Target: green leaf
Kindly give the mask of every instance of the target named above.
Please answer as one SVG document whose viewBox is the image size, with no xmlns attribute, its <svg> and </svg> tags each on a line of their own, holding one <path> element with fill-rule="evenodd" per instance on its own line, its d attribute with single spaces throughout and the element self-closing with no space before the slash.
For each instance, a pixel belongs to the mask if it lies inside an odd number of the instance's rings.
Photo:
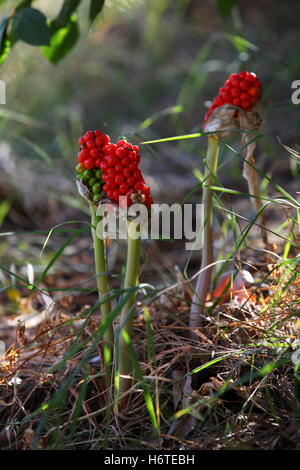
<svg viewBox="0 0 300 470">
<path fill-rule="evenodd" d="M 249 49 L 255 51 L 259 50 L 258 49 L 258 47 L 251 43 L 249 41 L 242 37 L 237 35 L 232 35 L 228 34 L 227 37 L 229 40 L 237 50 L 239 52 L 245 52 Z"/>
<path fill-rule="evenodd" d="M 13 18 L 12 29 L 11 33 L 13 37 L 22 40 L 27 43 L 35 46 L 39 46 L 48 45 L 50 42 L 50 31 L 47 22 L 46 17 L 38 10 L 28 7 L 21 9 L 17 11 Z"/>
<path fill-rule="evenodd" d="M 6 16 L 1 20 L 0 27 L 0 64 L 2 64 L 6 58 L 9 52 L 10 48 L 10 42 L 8 38 L 7 37 L 7 28 L 9 20 Z"/>
<path fill-rule="evenodd" d="M 63 57 L 69 53 L 76 43 L 80 35 L 79 28 L 77 20 L 75 16 L 73 16 L 65 27 L 61 28 L 54 33 L 51 38 L 50 46 L 43 48 L 43 54 L 48 60 L 54 64 L 57 64 Z"/>
<path fill-rule="evenodd" d="M 105 1 L 106 0 L 91 0 L 90 2 L 89 17 L 90 23 L 93 23 L 96 18 L 101 11 L 104 5 Z"/>
<path fill-rule="evenodd" d="M 139 143 L 139 145 L 143 145 L 157 143 L 167 142 L 179 140 L 183 140 L 187 139 L 198 138 L 206 135 L 208 133 L 192 133 L 194 134 L 189 134 L 176 136 L 172 137 L 159 139 L 148 141 L 144 141 Z"/>
<path fill-rule="evenodd" d="M 65 0 L 58 15 L 51 23 L 50 27 L 52 34 L 58 30 L 62 28 L 67 26 L 70 22 L 70 21 L 72 15 L 80 4 L 81 0 Z"/>
<path fill-rule="evenodd" d="M 236 2 L 236 0 L 217 0 L 217 7 L 220 14 L 225 18 L 229 16 L 233 7 L 235 6 Z"/>
</svg>

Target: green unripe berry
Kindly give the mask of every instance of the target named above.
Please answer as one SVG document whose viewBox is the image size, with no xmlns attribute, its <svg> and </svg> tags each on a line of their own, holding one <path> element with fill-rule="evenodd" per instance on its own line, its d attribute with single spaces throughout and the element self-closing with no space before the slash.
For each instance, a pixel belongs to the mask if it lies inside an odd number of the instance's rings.
<svg viewBox="0 0 300 470">
<path fill-rule="evenodd" d="M 100 199 L 100 194 L 95 194 L 93 197 L 93 202 L 95 203 L 99 201 Z"/>
<path fill-rule="evenodd" d="M 102 189 L 101 185 L 99 182 L 95 184 L 92 187 L 92 192 L 95 193 L 100 193 Z"/>
<path fill-rule="evenodd" d="M 103 173 L 103 171 L 99 169 L 98 169 L 95 174 L 95 175 L 97 179 L 101 179 L 101 177 Z"/>
<path fill-rule="evenodd" d="M 97 184 L 97 179 L 93 177 L 94 178 L 91 178 L 88 182 L 89 187 L 92 187 L 96 182 Z"/>
<path fill-rule="evenodd" d="M 93 172 L 90 170 L 85 170 L 83 173 L 83 180 L 86 181 L 90 179 L 93 175 Z"/>
</svg>

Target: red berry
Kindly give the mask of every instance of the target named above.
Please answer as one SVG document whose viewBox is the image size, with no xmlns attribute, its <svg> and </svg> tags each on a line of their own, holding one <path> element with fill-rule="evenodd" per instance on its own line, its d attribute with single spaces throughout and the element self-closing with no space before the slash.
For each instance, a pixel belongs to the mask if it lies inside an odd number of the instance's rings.
<svg viewBox="0 0 300 470">
<path fill-rule="evenodd" d="M 136 179 L 132 176 L 130 176 L 130 177 L 126 179 L 126 181 L 127 185 L 131 188 L 134 187 L 135 183 L 136 183 Z"/>
<path fill-rule="evenodd" d="M 121 159 L 125 157 L 127 152 L 123 147 L 119 147 L 118 149 L 117 147 L 116 153 L 115 151 L 117 157 Z"/>
<path fill-rule="evenodd" d="M 96 159 L 95 162 L 95 166 L 98 168 L 100 168 L 101 164 L 101 159 Z"/>
<path fill-rule="evenodd" d="M 106 171 L 107 175 L 112 178 L 113 177 L 117 176 L 116 175 L 116 172 L 114 168 L 113 167 L 109 167 Z"/>
<path fill-rule="evenodd" d="M 100 153 L 99 150 L 94 148 L 95 149 L 92 149 L 90 153 L 92 157 L 92 158 L 96 159 L 100 157 Z"/>
<path fill-rule="evenodd" d="M 140 158 L 139 154 L 135 151 L 133 151 L 129 153 L 129 157 L 131 162 L 134 162 L 139 163 Z"/>
<path fill-rule="evenodd" d="M 146 195 L 150 195 L 150 188 L 143 182 L 138 182 L 134 187 L 134 189 L 139 190 L 144 194 Z"/>
<path fill-rule="evenodd" d="M 124 169 L 123 165 L 119 163 L 115 166 L 115 171 L 118 173 L 122 173 Z"/>
<path fill-rule="evenodd" d="M 108 198 L 113 200 L 114 199 L 113 196 L 114 191 L 113 190 L 109 190 L 107 193 Z"/>
<path fill-rule="evenodd" d="M 235 106 L 240 106 L 240 99 L 239 98 L 235 98 L 234 100 L 233 98 L 232 104 Z"/>
<path fill-rule="evenodd" d="M 224 104 L 222 98 L 218 96 L 213 99 L 213 104 L 217 106 L 219 106 L 223 104 Z"/>
<path fill-rule="evenodd" d="M 102 137 L 102 145 L 106 145 L 110 143 L 110 137 L 108 135 L 104 134 Z"/>
<path fill-rule="evenodd" d="M 90 153 L 88 149 L 82 149 L 78 154 L 78 161 L 79 163 L 83 163 L 84 161 L 85 160 L 89 158 L 90 157 Z"/>
<path fill-rule="evenodd" d="M 248 91 L 249 94 L 255 97 L 259 95 L 260 93 L 260 92 L 259 88 L 255 86 L 256 87 L 251 87 Z"/>
<path fill-rule="evenodd" d="M 232 85 L 236 87 L 239 87 L 240 83 L 240 81 L 238 77 L 235 77 L 230 80 L 231 84 Z"/>
<path fill-rule="evenodd" d="M 249 110 L 250 102 L 248 101 L 242 101 L 241 103 L 241 107 L 245 110 Z"/>
<path fill-rule="evenodd" d="M 117 149 L 118 148 L 116 144 L 113 144 L 111 143 L 106 145 L 110 146 L 109 147 L 109 153 L 114 154 Z"/>
<path fill-rule="evenodd" d="M 117 186 L 113 181 L 109 180 L 103 187 L 103 188 L 106 192 L 108 191 L 112 191 L 117 188 Z"/>
<path fill-rule="evenodd" d="M 141 172 L 140 170 L 136 170 L 133 174 L 133 177 L 137 180 L 143 179 L 142 178 Z"/>
<path fill-rule="evenodd" d="M 135 184 L 134 189 L 138 190 L 142 190 L 144 182 L 143 184 L 143 182 L 139 182 Z"/>
<path fill-rule="evenodd" d="M 115 177 L 114 179 L 115 183 L 119 185 L 123 183 L 124 182 L 124 178 L 122 174 L 120 173 L 118 173 Z"/>
<path fill-rule="evenodd" d="M 249 86 L 249 81 L 247 80 L 241 80 L 240 83 L 240 88 L 243 90 L 248 90 Z"/>
<path fill-rule="evenodd" d="M 95 161 L 94 160 L 89 158 L 90 159 L 85 160 L 84 165 L 85 163 L 85 168 L 91 170 L 89 169 L 93 169 L 95 165 Z"/>
<path fill-rule="evenodd" d="M 120 195 L 120 191 L 118 190 L 114 190 L 112 194 L 113 198 L 113 199 L 117 201 L 119 199 Z"/>
<path fill-rule="evenodd" d="M 128 167 L 133 173 L 137 168 L 137 164 L 135 162 L 131 162 L 128 166 Z"/>
<path fill-rule="evenodd" d="M 95 130 L 94 133 L 96 137 L 101 137 L 102 136 L 102 132 L 99 130 Z"/>
<path fill-rule="evenodd" d="M 121 184 L 119 188 L 120 193 L 122 194 L 126 194 L 129 190 L 129 189 L 128 185 L 124 183 L 125 184 Z"/>
<path fill-rule="evenodd" d="M 81 147 L 85 146 L 85 141 L 84 137 L 81 137 L 79 140 L 79 144 Z"/>
<path fill-rule="evenodd" d="M 106 160 L 108 165 L 111 166 L 115 166 L 117 164 L 117 160 L 115 156 L 113 155 L 109 155 Z"/>
<path fill-rule="evenodd" d="M 240 89 L 236 87 L 232 87 L 234 88 L 231 88 L 231 95 L 235 98 L 239 97 L 240 95 Z"/>
<path fill-rule="evenodd" d="M 87 146 L 90 150 L 91 149 L 95 148 L 95 141 L 92 139 L 91 139 L 87 141 Z"/>
<path fill-rule="evenodd" d="M 129 168 L 125 168 L 123 171 L 123 174 L 124 178 L 127 178 L 131 176 L 131 170 Z"/>
<path fill-rule="evenodd" d="M 126 157 L 127 158 L 123 158 L 121 161 L 122 164 L 125 168 L 128 167 L 129 163 L 130 165 L 130 159 Z"/>
<path fill-rule="evenodd" d="M 102 137 L 98 137 L 100 136 L 96 137 L 95 142 L 96 146 L 98 147 L 102 147 L 103 145 L 102 141 Z"/>
<path fill-rule="evenodd" d="M 227 103 L 231 100 L 231 96 L 230 92 L 226 91 L 220 93 L 222 94 L 220 95 L 223 101 L 223 103 Z"/>
<path fill-rule="evenodd" d="M 239 98 L 240 98 L 241 101 L 244 101 L 248 99 L 248 94 L 244 92 L 242 93 L 241 93 Z"/>
<path fill-rule="evenodd" d="M 106 144 L 103 148 L 103 150 L 106 154 L 110 154 L 111 152 L 111 146 L 110 144 Z"/>
<path fill-rule="evenodd" d="M 86 142 L 87 142 L 92 139 L 94 138 L 94 133 L 91 131 L 87 131 L 84 136 L 85 143 Z"/>
<path fill-rule="evenodd" d="M 104 171 L 108 168 L 108 163 L 106 161 L 102 160 L 100 164 L 100 168 L 103 172 Z"/>
</svg>

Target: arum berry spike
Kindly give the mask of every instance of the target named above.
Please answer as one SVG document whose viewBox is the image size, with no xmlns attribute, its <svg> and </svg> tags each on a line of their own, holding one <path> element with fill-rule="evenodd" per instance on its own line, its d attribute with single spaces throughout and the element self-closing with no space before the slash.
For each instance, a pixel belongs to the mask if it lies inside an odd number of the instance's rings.
<svg viewBox="0 0 300 470">
<path fill-rule="evenodd" d="M 255 74 L 244 70 L 243 72 L 231 74 L 225 82 L 224 86 L 220 88 L 218 95 L 214 99 L 204 119 L 204 120 L 206 126 L 215 109 L 226 104 L 235 106 L 246 112 L 253 110 L 259 101 L 261 93 L 261 85 Z"/>
<path fill-rule="evenodd" d="M 209 121 L 214 115 L 217 109 L 225 105 L 233 105 L 235 108 L 231 121 L 232 126 L 249 131 L 259 131 L 261 120 L 258 114 L 254 110 L 260 100 L 261 94 L 261 85 L 255 74 L 247 71 L 244 71 L 237 74 L 235 73 L 231 74 L 215 98 L 205 117 L 205 124 L 207 125 Z M 256 146 L 256 142 L 252 141 L 253 136 L 246 132 L 242 135 L 242 140 L 244 160 L 243 176 L 247 181 L 249 193 L 255 196 L 251 200 L 254 208 L 257 212 L 261 210 L 263 205 L 260 197 L 258 175 L 255 166 L 254 152 Z M 267 232 L 265 228 L 265 221 L 264 212 L 261 212 L 259 220 L 262 230 L 262 238 L 266 247 L 269 247 Z"/>
<path fill-rule="evenodd" d="M 103 237 L 98 238 L 96 229 L 100 220 L 96 213 L 97 206 L 104 200 L 109 199 L 114 205 L 130 207 L 134 203 L 143 204 L 149 210 L 152 204 L 150 189 L 145 182 L 139 166 L 140 158 L 139 147 L 122 139 L 115 144 L 111 142 L 108 135 L 104 135 L 98 131 L 89 131 L 79 139 L 80 151 L 78 155 L 78 164 L 76 168 L 78 188 L 81 194 L 90 203 L 92 222 L 92 232 L 94 244 L 95 262 L 97 274 L 97 283 L 101 305 L 102 323 L 106 322 L 111 310 L 111 305 L 109 297 L 109 287 Z M 128 220 L 128 246 L 124 287 L 125 292 L 131 289 L 122 310 L 120 322 L 121 328 L 117 350 L 117 364 L 116 383 L 117 399 L 130 388 L 132 380 L 123 376 L 133 373 L 128 344 L 132 339 L 134 313 L 134 307 L 136 296 L 134 288 L 137 286 L 140 255 L 140 223 L 133 220 Z M 106 376 L 110 376 L 110 364 L 112 359 L 114 334 L 113 325 L 109 325 L 104 336 L 104 361 L 106 365 Z"/>
<path fill-rule="evenodd" d="M 101 314 L 101 323 L 103 324 L 107 319 L 111 311 L 111 303 L 109 295 L 109 284 L 107 270 L 105 247 L 103 237 L 98 237 L 96 230 L 100 219 L 96 214 L 97 206 L 103 195 L 103 189 L 104 183 L 102 179 L 102 172 L 100 168 L 100 164 L 104 154 L 103 148 L 110 142 L 109 136 L 103 134 L 98 130 L 94 131 L 87 131 L 84 136 L 79 139 L 79 144 L 81 149 L 78 155 L 78 164 L 76 168 L 78 188 L 80 193 L 88 202 L 90 206 L 91 216 L 91 222 L 96 272 Z M 111 381 L 111 365 L 113 357 L 113 346 L 114 336 L 113 325 L 110 323 L 104 334 L 104 346 L 103 350 L 104 356 L 104 362 L 106 370 L 106 385 L 109 386 Z"/>
<path fill-rule="evenodd" d="M 119 205 L 123 204 L 124 200 L 128 208 L 135 203 L 144 204 L 149 211 L 153 202 L 150 193 L 150 189 L 146 184 L 142 174 L 138 167 L 140 160 L 139 148 L 124 140 L 120 140 L 117 144 L 107 145 L 105 149 L 106 154 L 102 165 L 103 177 L 105 184 L 103 188 L 107 196 L 113 202 Z M 132 374 L 132 365 L 128 343 L 132 341 L 133 331 L 133 326 L 135 311 L 134 306 L 136 298 L 136 291 L 135 289 L 138 284 L 138 275 L 140 259 L 141 241 L 141 231 L 140 222 L 131 219 L 127 221 L 127 255 L 124 285 L 124 294 L 126 301 L 121 311 L 119 340 L 117 346 L 118 352 L 117 375 L 117 391 L 118 407 L 122 407 L 124 402 L 121 398 L 123 394 L 129 390 L 133 380 L 123 377 Z"/>
<path fill-rule="evenodd" d="M 213 264 L 213 240 L 212 203 L 213 193 L 209 186 L 211 186 L 213 176 L 217 170 L 219 147 L 219 135 L 225 136 L 231 133 L 233 129 L 239 128 L 252 130 L 257 129 L 258 116 L 254 109 L 258 102 L 261 94 L 261 86 L 255 74 L 245 71 L 238 74 L 231 74 L 213 101 L 204 119 L 204 130 L 209 132 L 224 131 L 220 134 L 213 134 L 208 137 L 208 144 L 205 177 L 202 195 L 202 202 L 204 206 L 204 219 L 203 244 L 201 268 L 197 281 L 190 314 L 191 338 L 198 338 L 193 330 L 203 324 L 205 303 L 210 286 L 212 269 L 209 265 Z M 246 151 L 244 171 L 250 189 L 254 191 L 253 195 L 258 196 L 258 189 L 257 174 L 251 173 L 251 188 L 250 188 L 249 163 L 254 161 L 253 154 L 253 145 Z M 248 134 L 244 133 L 244 143 L 249 143 Z"/>
</svg>

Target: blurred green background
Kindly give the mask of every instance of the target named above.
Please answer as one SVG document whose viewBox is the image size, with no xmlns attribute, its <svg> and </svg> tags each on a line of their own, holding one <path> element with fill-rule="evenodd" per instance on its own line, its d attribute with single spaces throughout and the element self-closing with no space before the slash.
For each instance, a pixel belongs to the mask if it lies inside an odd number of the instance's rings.
<svg viewBox="0 0 300 470">
<path fill-rule="evenodd" d="M 281 147 L 277 138 L 294 148 L 299 140 L 300 108 L 291 103 L 292 81 L 300 79 L 299 36 L 298 19 L 300 15 L 300 3 L 295 1 L 277 2 L 269 0 L 236 1 L 206 0 L 106 0 L 103 10 L 91 27 L 88 22 L 88 1 L 82 1 L 77 13 L 80 26 L 80 39 L 72 51 L 56 66 L 48 62 L 43 55 L 40 47 L 34 47 L 20 41 L 12 48 L 6 60 L 0 67 L 0 77 L 7 85 L 7 104 L 0 106 L 0 223 L 14 230 L 44 228 L 80 216 L 79 211 L 87 211 L 86 206 L 77 193 L 73 169 L 76 161 L 78 137 L 88 128 L 98 128 L 107 132 L 115 139 L 124 135 L 137 142 L 199 131 L 209 102 L 230 73 L 246 69 L 256 73 L 263 85 L 263 97 L 260 107 L 266 138 L 260 141 L 258 167 L 279 181 L 288 181 L 297 175 L 297 165 Z M 193 175 L 194 168 L 200 167 L 205 148 L 205 138 L 142 147 L 143 158 L 142 165 L 148 183 L 152 186 L 156 201 L 179 201 L 199 182 Z M 222 151 L 222 166 L 221 178 L 224 185 L 245 189 L 246 185 L 241 176 L 241 161 L 224 147 Z M 50 18 L 55 18 L 62 4 L 61 0 L 34 1 L 34 6 Z M 12 0 L 1 4 L 2 15 L 19 3 Z"/>
</svg>

